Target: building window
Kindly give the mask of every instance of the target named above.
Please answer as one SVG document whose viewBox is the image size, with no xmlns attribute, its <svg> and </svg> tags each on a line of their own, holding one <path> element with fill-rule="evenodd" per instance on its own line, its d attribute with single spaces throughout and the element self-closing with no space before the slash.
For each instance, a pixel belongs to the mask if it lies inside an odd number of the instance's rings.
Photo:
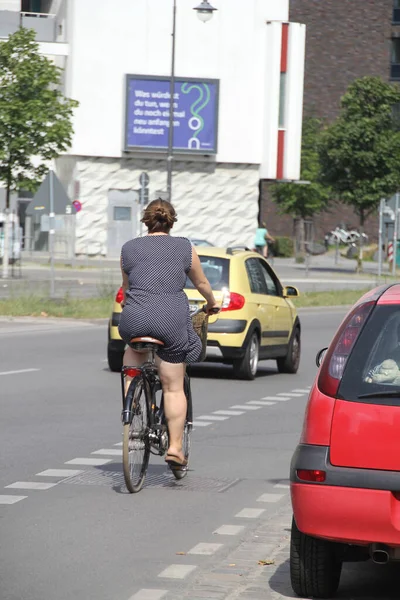
<svg viewBox="0 0 400 600">
<path fill-rule="evenodd" d="M 114 209 L 114 220 L 117 221 L 130 221 L 131 219 L 131 207 L 115 206 Z"/>
<path fill-rule="evenodd" d="M 392 46 L 391 47 L 391 71 L 390 76 L 392 80 L 400 80 L 400 38 L 393 38 L 391 42 Z"/>
<path fill-rule="evenodd" d="M 393 7 L 393 24 L 400 24 L 400 0 L 394 0 Z"/>
</svg>

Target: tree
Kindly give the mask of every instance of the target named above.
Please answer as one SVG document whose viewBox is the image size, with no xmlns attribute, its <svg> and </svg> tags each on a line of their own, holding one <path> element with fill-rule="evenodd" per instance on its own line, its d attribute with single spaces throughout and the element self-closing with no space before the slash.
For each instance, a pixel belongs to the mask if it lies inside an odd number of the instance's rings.
<svg viewBox="0 0 400 600">
<path fill-rule="evenodd" d="M 79 103 L 64 97 L 60 90 L 61 82 L 61 69 L 54 65 L 52 61 L 40 54 L 34 31 L 21 28 L 0 45 L 0 181 L 6 185 L 6 214 L 4 229 L 3 278 L 8 276 L 9 248 L 9 215 L 11 191 L 22 189 L 34 191 L 49 168 L 49 162 L 68 149 L 71 143 L 73 131 L 71 121 L 73 109 Z"/>
<path fill-rule="evenodd" d="M 341 113 L 335 122 L 327 128 L 323 134 L 320 147 L 321 180 L 330 185 L 341 201 L 352 206 L 359 218 L 361 233 L 367 217 L 376 212 L 381 199 L 390 197 L 400 189 L 400 134 L 394 118 L 394 110 L 400 101 L 400 89 L 396 86 L 387 83 L 376 77 L 366 77 L 353 81 L 341 101 Z"/>
<path fill-rule="evenodd" d="M 301 168 L 301 178 L 302 184 L 296 183 L 279 183 L 273 186 L 272 193 L 275 201 L 280 208 L 281 213 L 291 215 L 297 219 L 297 225 L 296 238 L 299 245 L 300 253 L 304 255 L 305 249 L 305 219 L 313 216 L 324 208 L 329 198 L 329 188 L 319 182 L 320 168 L 318 150 L 318 145 L 322 127 L 321 121 L 315 118 L 305 118 L 303 124 Z"/>
</svg>

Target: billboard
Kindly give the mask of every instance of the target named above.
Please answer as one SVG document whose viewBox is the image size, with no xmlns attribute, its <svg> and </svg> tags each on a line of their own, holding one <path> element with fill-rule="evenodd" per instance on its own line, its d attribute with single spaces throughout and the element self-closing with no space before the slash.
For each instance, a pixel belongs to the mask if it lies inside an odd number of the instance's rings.
<svg viewBox="0 0 400 600">
<path fill-rule="evenodd" d="M 174 96 L 174 123 L 173 146 L 175 151 L 179 152 L 207 154 L 213 154 L 217 153 L 219 81 L 207 79 L 176 78 Z M 135 75 L 127 75 L 126 84 L 125 150 L 134 150 L 165 151 L 168 147 L 170 104 L 170 79 L 166 77 L 158 77 Z"/>
</svg>

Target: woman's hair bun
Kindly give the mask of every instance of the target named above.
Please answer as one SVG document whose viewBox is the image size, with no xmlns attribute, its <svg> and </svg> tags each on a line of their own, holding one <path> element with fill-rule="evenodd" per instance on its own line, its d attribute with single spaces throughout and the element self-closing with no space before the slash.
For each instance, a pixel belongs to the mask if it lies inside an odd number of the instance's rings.
<svg viewBox="0 0 400 600">
<path fill-rule="evenodd" d="M 161 232 L 167 233 L 172 228 L 173 224 L 177 221 L 175 209 L 170 202 L 160 199 L 151 202 L 146 208 L 143 215 L 142 222 L 147 226 L 150 233 Z"/>
</svg>

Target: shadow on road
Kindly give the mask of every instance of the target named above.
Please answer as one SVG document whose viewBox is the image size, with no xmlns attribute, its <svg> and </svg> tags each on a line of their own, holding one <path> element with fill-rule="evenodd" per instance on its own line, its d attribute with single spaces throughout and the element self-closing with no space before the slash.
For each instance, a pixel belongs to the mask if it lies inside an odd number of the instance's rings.
<svg viewBox="0 0 400 600">
<path fill-rule="evenodd" d="M 232 366 L 219 363 L 206 362 L 201 364 L 191 365 L 189 372 L 191 378 L 211 378 L 231 380 L 237 380 L 236 374 Z M 256 378 L 257 379 L 278 375 L 277 369 L 273 367 L 269 368 L 263 365 L 259 366 Z"/>
<path fill-rule="evenodd" d="M 375 564 L 371 561 L 360 563 L 344 563 L 339 590 L 335 598 L 345 600 L 391 600 L 400 598 L 400 571 L 399 566 L 394 563 L 382 566 Z M 291 588 L 290 579 L 289 560 L 287 560 L 279 566 L 274 574 L 270 579 L 269 583 L 272 590 L 282 595 L 283 598 L 298 598 Z"/>
</svg>

